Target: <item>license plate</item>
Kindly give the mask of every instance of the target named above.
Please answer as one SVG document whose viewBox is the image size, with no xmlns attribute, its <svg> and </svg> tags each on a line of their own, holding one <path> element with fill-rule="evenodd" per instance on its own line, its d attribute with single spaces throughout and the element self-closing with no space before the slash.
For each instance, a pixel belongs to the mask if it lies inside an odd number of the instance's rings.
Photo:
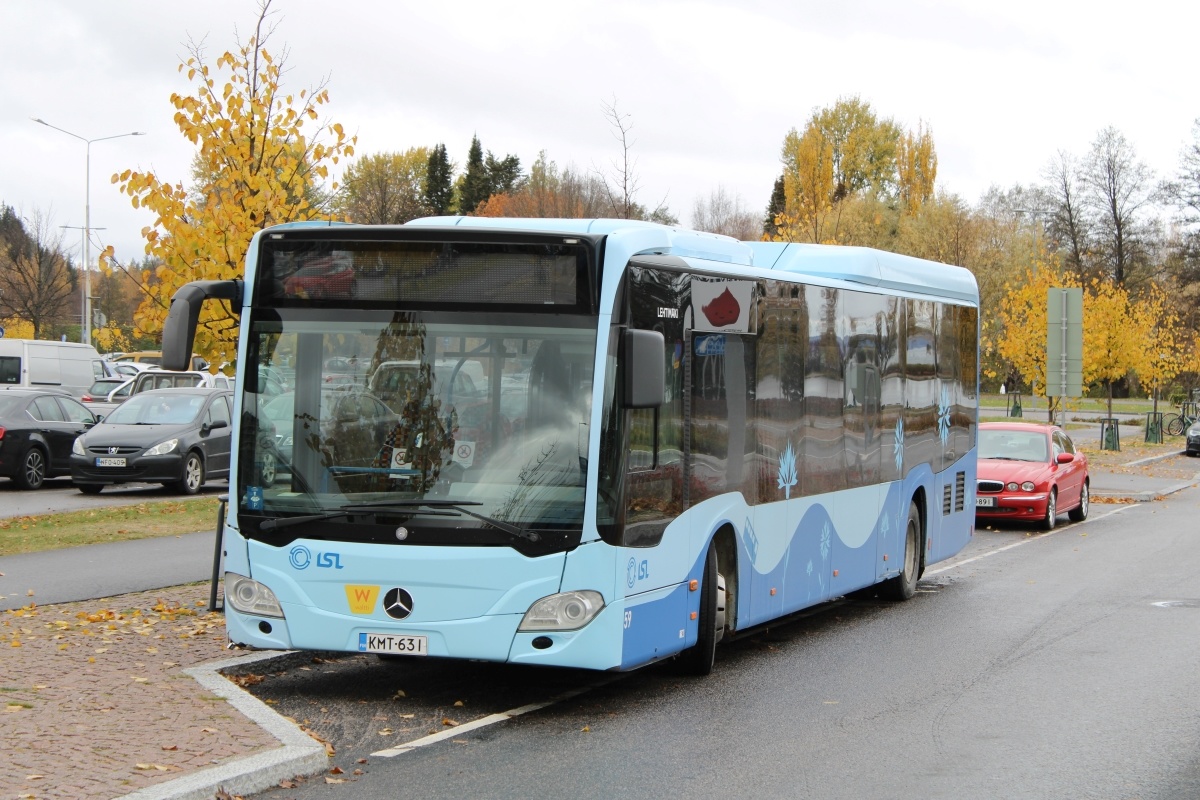
<svg viewBox="0 0 1200 800">
<path fill-rule="evenodd" d="M 416 655 L 422 656 L 427 655 L 427 636 L 399 635 L 371 633 L 360 633 L 358 648 L 359 652 L 393 654 Z"/>
<path fill-rule="evenodd" d="M 126 458 L 122 457 L 97 457 L 95 460 L 97 467 L 126 467 Z"/>
<path fill-rule="evenodd" d="M 976 505 L 978 507 L 995 507 L 996 503 L 996 498 L 992 497 L 987 497 L 977 496 Z"/>
</svg>

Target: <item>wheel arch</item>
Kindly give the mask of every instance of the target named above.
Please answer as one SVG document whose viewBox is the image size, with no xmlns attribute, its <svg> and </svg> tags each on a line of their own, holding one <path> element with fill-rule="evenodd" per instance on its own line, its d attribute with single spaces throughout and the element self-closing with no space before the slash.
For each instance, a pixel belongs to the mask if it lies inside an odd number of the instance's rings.
<svg viewBox="0 0 1200 800">
<path fill-rule="evenodd" d="M 711 539 L 716 549 L 718 564 L 718 572 L 724 577 L 726 588 L 726 628 L 731 631 L 737 629 L 738 595 L 739 578 L 738 573 L 738 536 L 731 523 L 725 522 L 714 532 Z"/>
<path fill-rule="evenodd" d="M 920 540 L 918 549 L 919 555 L 918 579 L 923 575 L 926 563 L 928 532 L 928 505 L 924 487 L 917 487 L 910 499 L 910 505 L 914 505 L 918 508 L 919 524 L 920 528 L 919 535 Z M 907 508 L 904 513 L 907 517 Z"/>
</svg>

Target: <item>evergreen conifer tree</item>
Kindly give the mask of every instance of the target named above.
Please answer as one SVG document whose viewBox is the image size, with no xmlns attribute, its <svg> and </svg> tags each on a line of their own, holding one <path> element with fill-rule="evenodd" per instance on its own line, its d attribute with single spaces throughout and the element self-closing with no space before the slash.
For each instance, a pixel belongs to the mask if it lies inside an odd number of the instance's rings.
<svg viewBox="0 0 1200 800">
<path fill-rule="evenodd" d="M 439 216 L 449 213 L 453 198 L 453 188 L 450 164 L 445 145 L 437 144 L 431 151 L 428 162 L 426 184 L 423 198 L 428 212 L 432 215 Z"/>
<path fill-rule="evenodd" d="M 784 177 L 781 173 L 775 182 L 768 206 L 763 225 L 763 231 L 767 236 L 772 237 L 778 234 L 778 227 L 776 223 L 777 216 L 785 211 L 786 203 Z"/>
<path fill-rule="evenodd" d="M 481 203 L 487 200 L 490 195 L 490 189 L 487 171 L 484 164 L 483 151 L 477 136 L 473 136 L 468 156 L 466 171 L 461 186 L 460 192 L 459 213 L 465 215 L 471 215 Z"/>
</svg>

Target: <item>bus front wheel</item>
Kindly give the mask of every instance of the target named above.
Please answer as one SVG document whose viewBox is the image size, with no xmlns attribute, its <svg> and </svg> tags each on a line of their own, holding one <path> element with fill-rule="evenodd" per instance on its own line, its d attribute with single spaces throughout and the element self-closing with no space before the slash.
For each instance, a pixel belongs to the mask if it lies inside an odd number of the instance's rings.
<svg viewBox="0 0 1200 800">
<path fill-rule="evenodd" d="M 718 560 L 715 540 L 709 546 L 703 570 L 698 623 L 699 627 L 697 643 L 678 656 L 678 665 L 682 673 L 703 677 L 711 672 L 714 663 L 716 645 L 723 637 L 726 621 L 726 591 L 725 580 L 718 569 Z"/>
</svg>

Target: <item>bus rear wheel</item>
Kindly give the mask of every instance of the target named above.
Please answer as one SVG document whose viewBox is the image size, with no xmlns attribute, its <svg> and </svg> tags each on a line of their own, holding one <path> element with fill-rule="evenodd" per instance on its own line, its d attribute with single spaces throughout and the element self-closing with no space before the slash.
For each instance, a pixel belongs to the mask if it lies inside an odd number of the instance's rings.
<svg viewBox="0 0 1200 800">
<path fill-rule="evenodd" d="M 884 594 L 894 600 L 908 600 L 914 595 L 920 570 L 921 540 L 921 523 L 919 510 L 915 503 L 910 503 L 904 538 L 904 552 L 901 573 L 883 584 Z"/>
<path fill-rule="evenodd" d="M 712 671 L 717 643 L 723 638 L 726 621 L 726 586 L 724 576 L 718 571 L 718 560 L 715 540 L 709 546 L 703 571 L 698 622 L 699 628 L 697 644 L 679 654 L 677 662 L 680 671 L 688 675 L 704 676 Z"/>
</svg>

